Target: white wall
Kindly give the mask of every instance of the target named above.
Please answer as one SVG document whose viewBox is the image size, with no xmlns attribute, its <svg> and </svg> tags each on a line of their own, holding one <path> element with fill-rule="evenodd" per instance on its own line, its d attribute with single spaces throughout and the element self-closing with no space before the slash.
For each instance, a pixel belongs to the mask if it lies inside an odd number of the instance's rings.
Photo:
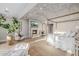
<svg viewBox="0 0 79 59">
<path fill-rule="evenodd" d="M 22 29 L 21 27 L 22 31 L 20 32 L 24 37 L 25 35 L 28 39 L 29 35 L 29 21 L 27 20 L 22 20 L 24 19 L 21 20 L 22 24 Z"/>
<path fill-rule="evenodd" d="M 60 32 L 67 32 L 72 31 L 76 31 L 77 27 L 79 27 L 79 21 L 74 21 L 70 22 L 66 22 L 54 24 L 54 33 L 55 31 Z"/>
<path fill-rule="evenodd" d="M 8 33 L 7 29 L 5 29 L 1 27 L 0 28 L 0 42 L 5 41 L 6 41 L 6 37 Z M 13 19 L 7 18 L 7 21 L 6 24 L 7 22 L 12 23 L 10 21 Z"/>
<path fill-rule="evenodd" d="M 6 39 L 7 31 L 3 28 L 0 27 L 0 43 L 2 41 L 6 41 Z"/>
<path fill-rule="evenodd" d="M 71 22 L 59 23 L 57 25 L 57 31 L 64 32 L 62 31 L 66 32 L 71 31 L 75 31 L 77 26 L 79 26 L 79 21 L 75 21 Z"/>
<path fill-rule="evenodd" d="M 79 26 L 79 21 L 71 21 L 69 22 L 64 22 L 58 23 L 54 23 L 54 32 L 57 31 L 63 32 L 64 30 L 66 32 L 71 31 L 75 31 L 77 29 L 75 28 Z M 52 20 L 57 22 L 62 21 L 72 20 L 76 20 L 79 19 L 79 13 L 75 14 L 69 16 L 61 17 L 56 19 L 52 19 Z"/>
</svg>

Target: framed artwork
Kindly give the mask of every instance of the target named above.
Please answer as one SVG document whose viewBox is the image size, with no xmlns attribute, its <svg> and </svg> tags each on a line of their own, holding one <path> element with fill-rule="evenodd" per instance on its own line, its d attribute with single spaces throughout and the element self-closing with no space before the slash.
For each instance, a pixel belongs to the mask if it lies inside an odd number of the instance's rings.
<svg viewBox="0 0 79 59">
<path fill-rule="evenodd" d="M 38 22 L 36 21 L 31 21 L 31 27 L 33 28 L 37 28 L 38 26 Z"/>
</svg>

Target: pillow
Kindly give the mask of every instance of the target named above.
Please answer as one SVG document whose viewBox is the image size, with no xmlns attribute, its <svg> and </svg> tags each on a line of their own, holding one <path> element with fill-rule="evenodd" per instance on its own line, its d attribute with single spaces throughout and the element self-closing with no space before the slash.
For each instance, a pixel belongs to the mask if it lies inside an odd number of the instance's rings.
<svg viewBox="0 0 79 59">
<path fill-rule="evenodd" d="M 76 33 L 74 32 L 73 32 L 69 35 L 72 37 L 74 37 Z"/>
<path fill-rule="evenodd" d="M 66 35 L 66 37 L 71 37 L 75 36 L 75 32 L 68 32 L 64 35 Z"/>
</svg>

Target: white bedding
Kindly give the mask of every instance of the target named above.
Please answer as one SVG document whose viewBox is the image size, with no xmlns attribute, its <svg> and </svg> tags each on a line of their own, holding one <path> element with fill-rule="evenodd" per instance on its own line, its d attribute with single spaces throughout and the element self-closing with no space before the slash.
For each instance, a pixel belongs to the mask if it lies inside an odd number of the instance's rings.
<svg viewBox="0 0 79 59">
<path fill-rule="evenodd" d="M 57 48 L 59 48 L 66 51 L 74 51 L 74 43 L 75 37 L 74 39 L 75 33 L 76 32 L 68 32 L 63 34 L 57 33 L 53 34 L 49 34 L 47 38 L 47 42 L 48 42 L 53 45 Z"/>
</svg>

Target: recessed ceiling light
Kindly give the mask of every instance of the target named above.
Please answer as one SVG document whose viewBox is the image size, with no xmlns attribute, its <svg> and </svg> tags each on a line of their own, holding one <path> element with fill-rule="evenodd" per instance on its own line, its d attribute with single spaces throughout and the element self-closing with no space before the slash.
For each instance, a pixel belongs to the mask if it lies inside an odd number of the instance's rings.
<svg viewBox="0 0 79 59">
<path fill-rule="evenodd" d="M 40 7 L 40 11 L 41 10 L 44 8 Z"/>
<path fill-rule="evenodd" d="M 4 11 L 7 12 L 9 11 L 8 8 L 5 8 Z"/>
</svg>

